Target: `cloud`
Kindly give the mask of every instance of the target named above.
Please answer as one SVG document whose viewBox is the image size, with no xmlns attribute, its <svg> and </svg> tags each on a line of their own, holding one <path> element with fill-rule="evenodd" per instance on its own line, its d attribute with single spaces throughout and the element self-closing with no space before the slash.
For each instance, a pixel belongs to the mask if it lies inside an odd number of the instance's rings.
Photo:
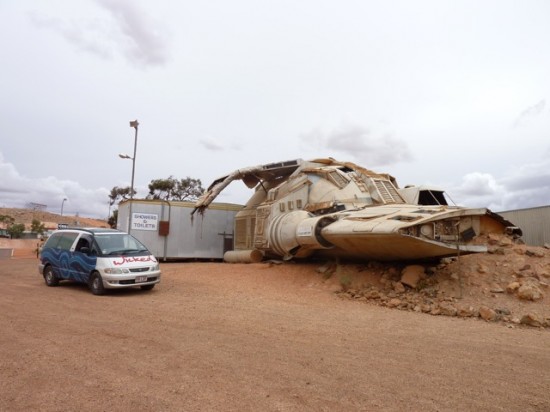
<svg viewBox="0 0 550 412">
<path fill-rule="evenodd" d="M 486 173 L 474 172 L 463 176 L 461 183 L 457 186 L 450 188 L 446 188 L 454 200 L 459 202 L 460 205 L 471 207 L 488 207 L 502 209 L 501 203 L 505 192 L 505 188 L 497 182 L 493 175 Z"/>
<path fill-rule="evenodd" d="M 128 62 L 145 66 L 157 66 L 164 65 L 168 59 L 168 51 L 166 46 L 165 33 L 160 29 L 161 25 L 152 23 L 146 14 L 140 11 L 135 4 L 125 0 L 95 0 L 99 5 L 109 12 L 112 19 L 91 18 L 66 20 L 34 12 L 29 14 L 31 22 L 37 27 L 48 29 L 59 35 L 79 50 L 96 55 L 104 59 L 111 59 L 118 55 L 123 55 Z"/>
<path fill-rule="evenodd" d="M 339 152 L 352 157 L 371 167 L 383 166 L 411 160 L 412 158 L 411 152 L 406 142 L 396 138 L 387 133 L 380 136 L 374 136 L 369 129 L 355 125 L 346 125 L 339 128 L 328 133 L 325 133 L 317 129 L 305 134 L 300 135 L 300 139 L 303 144 L 319 146 L 330 151 Z"/>
<path fill-rule="evenodd" d="M 228 150 L 239 150 L 240 146 L 235 144 L 230 144 L 228 145 L 224 143 L 222 143 L 213 139 L 203 139 L 198 142 L 202 146 L 206 149 L 213 152 L 222 152 Z"/>
<path fill-rule="evenodd" d="M 225 149 L 223 145 L 219 144 L 219 143 L 209 139 L 199 141 L 199 142 L 203 147 L 210 151 L 218 152 L 219 151 L 224 151 Z"/>
<path fill-rule="evenodd" d="M 524 110 L 518 117 L 513 124 L 513 129 L 527 122 L 531 119 L 537 117 L 543 113 L 546 105 L 544 98 L 534 105 Z"/>
<path fill-rule="evenodd" d="M 550 161 L 542 161 L 542 162 L 527 164 L 522 166 L 517 169 L 514 175 L 503 178 L 502 180 L 509 190 L 515 191 L 536 190 L 546 191 L 550 192 Z"/>
<path fill-rule="evenodd" d="M 30 203 L 46 204 L 46 210 L 56 213 L 60 213 L 60 208 L 64 198 L 68 198 L 64 205 L 64 213 L 99 218 L 106 218 L 108 213 L 108 190 L 103 188 L 95 189 L 86 189 L 76 182 L 68 180 L 61 180 L 51 176 L 38 179 L 31 179 L 21 175 L 11 163 L 5 161 L 0 151 L 0 174 L 2 178 L 0 185 L 0 206 L 24 208 Z"/>
<path fill-rule="evenodd" d="M 97 22 L 88 21 L 85 25 L 74 21 L 68 22 L 56 17 L 52 17 L 36 13 L 30 13 L 29 17 L 36 27 L 48 29 L 58 34 L 71 44 L 81 50 L 98 56 L 105 59 L 109 59 L 113 57 L 113 52 L 110 48 L 107 42 L 101 40 L 102 34 L 96 35 L 101 32 L 101 27 L 98 27 Z"/>
<path fill-rule="evenodd" d="M 472 207 L 488 207 L 493 210 L 498 211 L 511 210 L 550 205 L 550 160 L 537 163 L 527 164 L 515 170 L 513 174 L 498 179 L 490 174 L 477 172 L 466 174 L 459 185 L 447 189 L 451 196 L 462 205 Z"/>
<path fill-rule="evenodd" d="M 148 19 L 146 14 L 138 9 L 133 1 L 126 0 L 97 0 L 95 1 L 110 12 L 119 26 L 120 30 L 125 37 L 125 43 L 120 45 L 123 51 L 129 61 L 139 61 L 146 65 L 161 65 L 165 64 L 168 58 L 164 36 L 160 29 L 160 24 L 155 25 Z"/>
</svg>

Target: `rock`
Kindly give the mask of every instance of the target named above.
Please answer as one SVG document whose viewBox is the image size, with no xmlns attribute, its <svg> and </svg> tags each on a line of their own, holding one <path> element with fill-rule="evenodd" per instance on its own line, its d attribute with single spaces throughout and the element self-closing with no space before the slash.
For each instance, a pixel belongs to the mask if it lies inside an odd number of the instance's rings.
<svg viewBox="0 0 550 412">
<path fill-rule="evenodd" d="M 507 308 L 497 308 L 495 310 L 498 315 L 506 316 L 510 316 L 511 315 L 511 311 Z"/>
<path fill-rule="evenodd" d="M 445 265 L 451 264 L 452 262 L 456 261 L 456 258 L 454 257 L 448 257 L 446 258 L 442 258 L 440 262 Z"/>
<path fill-rule="evenodd" d="M 434 306 L 436 307 L 433 307 L 431 311 L 429 313 L 432 315 L 436 316 L 441 314 L 441 310 L 438 306 Z"/>
<path fill-rule="evenodd" d="M 493 293 L 504 293 L 504 289 L 501 288 L 500 285 L 496 284 L 492 284 L 494 285 L 491 285 L 490 292 Z"/>
<path fill-rule="evenodd" d="M 550 244 L 548 243 L 544 243 L 543 247 L 547 249 L 550 249 Z"/>
<path fill-rule="evenodd" d="M 476 314 L 475 310 L 472 306 L 466 305 L 459 305 L 459 307 L 457 309 L 457 316 L 460 317 L 471 317 L 475 315 Z"/>
<path fill-rule="evenodd" d="M 544 296 L 541 290 L 535 285 L 531 283 L 527 283 L 520 286 L 517 292 L 518 296 L 520 299 L 529 300 L 533 301 L 541 299 Z"/>
<path fill-rule="evenodd" d="M 490 272 L 487 266 L 483 264 L 479 264 L 477 268 L 478 273 L 483 274 Z"/>
<path fill-rule="evenodd" d="M 412 288 L 416 288 L 419 280 L 425 275 L 425 271 L 423 266 L 419 265 L 409 265 L 404 268 L 402 272 L 401 281 L 402 284 L 409 286 Z"/>
<path fill-rule="evenodd" d="M 371 290 L 365 293 L 365 297 L 368 299 L 380 299 L 381 296 L 379 291 L 375 290 Z"/>
<path fill-rule="evenodd" d="M 479 314 L 481 318 L 487 321 L 492 321 L 496 320 L 497 316 L 496 312 L 492 309 L 486 306 L 481 306 L 479 310 Z"/>
<path fill-rule="evenodd" d="M 450 276 L 451 279 L 455 280 L 459 280 L 459 275 L 456 273 L 452 273 Z"/>
<path fill-rule="evenodd" d="M 404 293 L 405 291 L 405 286 L 400 282 L 393 282 L 393 288 L 396 293 Z"/>
<path fill-rule="evenodd" d="M 530 249 L 526 250 L 526 255 L 527 255 L 531 257 L 543 257 L 545 256 L 544 252 L 543 252 L 539 250 L 528 250 Z"/>
<path fill-rule="evenodd" d="M 488 236 L 488 240 L 487 238 L 488 244 L 494 245 L 497 244 L 499 240 L 499 236 L 495 234 L 491 233 Z"/>
<path fill-rule="evenodd" d="M 432 266 L 425 268 L 425 274 L 429 276 L 431 276 L 435 274 L 437 270 L 437 268 Z"/>
<path fill-rule="evenodd" d="M 387 304 L 388 307 L 393 308 L 394 308 L 400 305 L 401 304 L 401 300 L 397 298 L 393 298 L 392 300 L 391 298 Z"/>
<path fill-rule="evenodd" d="M 317 272 L 321 274 L 332 275 L 336 270 L 336 265 L 334 264 L 326 264 L 316 269 Z"/>
<path fill-rule="evenodd" d="M 534 327 L 542 327 L 543 323 L 543 321 L 541 317 L 533 313 L 528 313 L 521 318 L 520 323 L 526 325 Z"/>
<path fill-rule="evenodd" d="M 457 314 L 457 309 L 451 304 L 447 302 L 442 302 L 439 306 L 440 312 L 442 315 L 449 316 L 456 316 Z"/>
<path fill-rule="evenodd" d="M 507 247 L 512 245 L 513 242 L 512 241 L 509 237 L 502 237 L 499 242 L 499 246 Z"/>
<path fill-rule="evenodd" d="M 521 286 L 519 282 L 515 281 L 513 281 L 506 286 L 506 291 L 511 294 L 517 291 L 520 287 Z"/>
<path fill-rule="evenodd" d="M 433 309 L 431 304 L 429 304 L 425 303 L 427 304 L 422 304 L 420 307 L 422 312 L 424 313 L 428 313 L 432 311 L 432 309 Z"/>
</svg>

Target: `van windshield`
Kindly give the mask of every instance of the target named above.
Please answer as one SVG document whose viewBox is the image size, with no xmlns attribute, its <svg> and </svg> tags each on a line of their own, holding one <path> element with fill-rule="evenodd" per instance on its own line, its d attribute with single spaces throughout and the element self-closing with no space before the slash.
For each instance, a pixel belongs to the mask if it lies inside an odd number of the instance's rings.
<svg viewBox="0 0 550 412">
<path fill-rule="evenodd" d="M 121 255 L 129 255 L 150 254 L 147 248 L 135 238 L 128 234 L 122 233 L 110 233 L 108 234 L 96 234 L 95 239 L 101 251 L 102 255 L 118 256 Z"/>
</svg>

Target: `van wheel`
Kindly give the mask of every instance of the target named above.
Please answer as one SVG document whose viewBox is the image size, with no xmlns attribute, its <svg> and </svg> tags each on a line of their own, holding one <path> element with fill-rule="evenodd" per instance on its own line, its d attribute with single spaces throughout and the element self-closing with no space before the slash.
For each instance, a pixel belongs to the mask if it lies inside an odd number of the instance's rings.
<svg viewBox="0 0 550 412">
<path fill-rule="evenodd" d="M 105 290 L 102 279 L 99 273 L 98 272 L 94 272 L 91 276 L 89 283 L 89 287 L 91 291 L 94 295 L 103 295 L 105 292 Z"/>
<path fill-rule="evenodd" d="M 139 287 L 143 290 L 149 291 L 147 290 L 152 290 L 154 288 L 155 284 L 151 284 L 147 285 L 143 285 Z"/>
<path fill-rule="evenodd" d="M 52 269 L 51 266 L 47 266 L 44 270 L 44 274 L 43 274 L 46 285 L 51 287 L 60 285 L 59 284 L 59 280 L 55 274 L 54 274 Z"/>
</svg>

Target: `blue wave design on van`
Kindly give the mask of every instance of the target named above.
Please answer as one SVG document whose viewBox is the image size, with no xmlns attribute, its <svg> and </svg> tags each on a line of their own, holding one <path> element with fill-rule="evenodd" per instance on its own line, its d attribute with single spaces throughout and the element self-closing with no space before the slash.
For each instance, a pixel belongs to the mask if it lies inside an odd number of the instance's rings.
<svg viewBox="0 0 550 412">
<path fill-rule="evenodd" d="M 95 270 L 97 261 L 97 256 L 93 255 L 88 255 L 81 252 L 72 252 L 68 250 L 56 249 L 44 249 L 41 254 L 41 263 L 44 265 L 50 264 L 54 273 L 59 279 L 72 280 L 79 282 L 87 283 L 89 279 L 91 272 Z"/>
</svg>

